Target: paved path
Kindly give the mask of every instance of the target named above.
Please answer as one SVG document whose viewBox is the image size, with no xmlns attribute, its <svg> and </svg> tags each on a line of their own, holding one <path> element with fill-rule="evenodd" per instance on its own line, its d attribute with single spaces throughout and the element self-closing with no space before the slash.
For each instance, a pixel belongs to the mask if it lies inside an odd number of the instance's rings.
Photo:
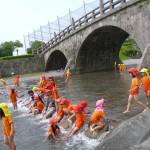
<svg viewBox="0 0 150 150">
<path fill-rule="evenodd" d="M 126 60 L 122 62 L 125 63 L 127 65 L 133 65 L 137 64 L 135 65 L 139 64 L 141 59 L 128 59 L 130 60 Z"/>
</svg>

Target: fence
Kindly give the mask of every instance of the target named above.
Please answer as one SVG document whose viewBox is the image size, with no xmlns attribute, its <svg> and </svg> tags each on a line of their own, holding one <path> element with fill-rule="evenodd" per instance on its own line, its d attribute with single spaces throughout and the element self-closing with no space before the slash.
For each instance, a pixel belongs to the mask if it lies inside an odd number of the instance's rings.
<svg viewBox="0 0 150 150">
<path fill-rule="evenodd" d="M 44 26 L 40 26 L 40 28 L 32 33 L 28 33 L 28 35 L 26 36 L 24 36 L 24 41 L 25 49 L 28 47 L 30 47 L 31 41 L 39 40 L 41 43 L 45 43 L 44 45 L 42 44 L 42 47 L 36 50 L 33 50 L 34 55 L 35 54 L 39 54 L 46 50 L 47 48 L 52 46 L 55 44 L 67 35 L 89 22 L 98 17 L 114 9 L 131 0 L 95 0 L 94 2 L 88 3 L 83 2 L 83 6 L 78 9 L 74 11 L 69 10 L 69 13 L 63 17 L 59 18 L 58 16 L 57 19 L 57 20 L 53 22 L 48 22 L 48 24 Z"/>
</svg>

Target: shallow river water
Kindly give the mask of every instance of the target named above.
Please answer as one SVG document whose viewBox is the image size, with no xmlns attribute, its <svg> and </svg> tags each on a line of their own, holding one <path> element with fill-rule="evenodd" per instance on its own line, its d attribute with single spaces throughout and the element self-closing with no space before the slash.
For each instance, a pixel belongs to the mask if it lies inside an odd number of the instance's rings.
<svg viewBox="0 0 150 150">
<path fill-rule="evenodd" d="M 109 71 L 107 72 L 93 73 L 77 75 L 72 76 L 70 80 L 66 84 L 64 81 L 65 79 L 60 77 L 56 77 L 56 81 L 58 90 L 61 97 L 66 97 L 74 103 L 78 103 L 82 100 L 87 100 L 89 105 L 88 110 L 92 113 L 95 108 L 95 103 L 98 99 L 102 97 L 106 99 L 106 107 L 105 105 L 106 118 L 112 119 L 117 121 L 117 123 L 121 122 L 143 111 L 134 103 L 132 105 L 130 114 L 125 114 L 121 113 L 126 109 L 127 100 L 129 93 L 128 91 L 130 86 L 131 79 L 128 74 L 120 74 L 119 72 Z M 93 150 L 100 142 L 102 137 L 100 136 L 96 139 L 92 139 L 86 136 L 84 130 L 83 130 L 78 133 L 72 138 L 66 141 L 62 141 L 56 142 L 52 141 L 48 141 L 45 143 L 43 143 L 45 133 L 48 129 L 48 120 L 44 121 L 39 121 L 39 117 L 34 117 L 27 113 L 27 108 L 23 107 L 19 107 L 18 111 L 13 111 L 10 103 L 9 105 L 10 109 L 12 112 L 15 124 L 16 132 L 15 138 L 15 142 L 17 146 L 17 150 L 71 150 L 69 149 L 76 150 Z M 19 95 L 23 97 L 18 100 L 24 100 L 28 97 L 27 94 L 27 90 L 31 89 L 35 85 L 36 85 L 39 80 L 39 75 L 29 77 L 21 77 L 20 82 L 21 87 L 19 91 Z M 2 134 L 0 130 L 0 150 L 7 150 L 7 148 L 2 141 Z M 10 77 L 9 81 L 8 92 L 11 85 L 12 87 L 12 80 Z M 0 102 L 8 100 L 1 95 Z M 144 103 L 143 94 L 141 91 L 140 97 Z M 63 134 L 67 132 L 61 127 Z M 88 127 L 85 124 L 84 129 Z M 2 88 L 0 92 L 2 93 Z M 48 76 L 48 72 L 46 75 Z"/>
</svg>

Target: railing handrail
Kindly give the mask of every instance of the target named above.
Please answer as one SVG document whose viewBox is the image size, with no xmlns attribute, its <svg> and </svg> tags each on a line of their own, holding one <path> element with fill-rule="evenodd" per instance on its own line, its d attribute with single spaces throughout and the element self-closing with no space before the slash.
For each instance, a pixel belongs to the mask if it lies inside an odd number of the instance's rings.
<svg viewBox="0 0 150 150">
<path fill-rule="evenodd" d="M 80 27 L 84 24 L 88 23 L 88 22 L 91 18 L 93 22 L 93 19 L 95 19 L 97 15 L 102 15 L 108 13 L 104 11 L 115 9 L 114 7 L 119 4 L 127 3 L 127 1 L 125 0 L 118 0 L 114 2 L 111 0 L 108 1 L 104 3 L 102 2 L 104 1 L 100 0 L 101 2 L 100 6 L 96 7 L 96 8 L 89 12 L 85 15 L 78 19 L 79 20 L 74 21 L 73 17 L 72 20 L 72 24 L 68 26 L 57 34 L 55 33 L 54 32 L 54 37 L 51 39 L 43 46 L 38 49 L 33 50 L 33 54 L 39 54 L 44 52 L 47 48 L 47 47 L 51 47 L 50 48 L 56 43 L 64 37 L 67 35 L 65 34 L 70 34 L 70 32 L 76 30 L 76 28 Z M 98 12 L 95 13 L 95 11 L 97 11 L 98 9 Z M 82 20 L 83 18 L 83 22 Z"/>
</svg>

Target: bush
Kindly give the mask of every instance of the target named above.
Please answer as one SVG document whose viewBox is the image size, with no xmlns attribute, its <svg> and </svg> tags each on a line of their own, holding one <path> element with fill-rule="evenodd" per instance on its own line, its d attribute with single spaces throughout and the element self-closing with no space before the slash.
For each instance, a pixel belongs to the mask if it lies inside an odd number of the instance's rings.
<svg viewBox="0 0 150 150">
<path fill-rule="evenodd" d="M 23 58 L 34 57 L 34 55 L 32 54 L 24 54 L 26 55 L 13 56 L 0 57 L 0 60 L 4 60 L 15 59 Z"/>
</svg>

